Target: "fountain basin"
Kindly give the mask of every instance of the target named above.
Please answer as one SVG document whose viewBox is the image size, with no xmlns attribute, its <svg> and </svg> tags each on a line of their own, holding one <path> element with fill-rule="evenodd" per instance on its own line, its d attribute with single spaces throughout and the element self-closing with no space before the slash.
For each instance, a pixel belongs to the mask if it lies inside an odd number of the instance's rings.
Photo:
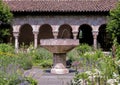
<svg viewBox="0 0 120 85">
<path fill-rule="evenodd" d="M 64 74 L 69 73 L 69 71 L 66 67 L 66 53 L 71 50 L 78 45 L 79 45 L 79 40 L 71 39 L 41 39 L 40 42 L 40 46 L 48 50 L 53 53 L 53 68 L 51 69 L 51 73 L 58 74 Z"/>
<path fill-rule="evenodd" d="M 46 49 L 53 53 L 65 53 L 71 50 L 78 45 L 79 45 L 79 40 L 69 39 L 41 39 L 40 41 L 40 45 Z"/>
</svg>

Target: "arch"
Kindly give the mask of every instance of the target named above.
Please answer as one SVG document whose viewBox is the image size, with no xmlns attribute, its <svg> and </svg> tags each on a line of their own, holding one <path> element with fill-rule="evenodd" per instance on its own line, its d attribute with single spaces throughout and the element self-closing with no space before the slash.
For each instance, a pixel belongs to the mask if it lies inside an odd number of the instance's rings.
<svg viewBox="0 0 120 85">
<path fill-rule="evenodd" d="M 78 38 L 80 43 L 84 43 L 90 45 L 90 46 L 93 45 L 93 41 L 92 28 L 90 25 L 86 24 L 82 24 L 79 28 L 79 30 L 77 38 Z"/>
<path fill-rule="evenodd" d="M 31 25 L 27 24 L 25 24 L 20 27 L 20 31 L 19 35 L 20 33 L 19 38 L 19 43 L 21 46 L 24 42 L 24 45 L 30 45 L 30 42 L 31 44 L 34 40 L 34 35 L 33 34 Z"/>
<path fill-rule="evenodd" d="M 2 38 L 2 40 L 0 40 L 0 42 L 5 43 L 13 43 L 14 41 L 13 32 L 12 34 L 13 30 L 13 29 L 11 25 L 10 24 L 6 24 L 2 23 L 0 26 L 1 31 L 3 29 L 8 32 L 8 34 L 4 36 L 5 35 L 1 35 L 4 33 L 0 33 L 0 38 Z"/>
<path fill-rule="evenodd" d="M 72 39 L 73 37 L 72 31 L 72 27 L 71 26 L 67 24 L 64 24 L 59 27 L 58 38 L 67 38 Z"/>
<path fill-rule="evenodd" d="M 107 51 L 110 50 L 111 46 L 112 48 L 112 43 L 109 41 L 111 41 L 111 37 L 110 36 L 106 31 L 106 24 L 102 24 L 99 28 L 99 31 L 97 39 L 98 43 L 103 50 L 103 51 Z"/>
<path fill-rule="evenodd" d="M 39 44 L 39 40 L 42 39 L 47 39 L 54 38 L 54 37 L 52 33 L 52 27 L 48 24 L 44 24 L 39 28 L 38 41 Z"/>
</svg>

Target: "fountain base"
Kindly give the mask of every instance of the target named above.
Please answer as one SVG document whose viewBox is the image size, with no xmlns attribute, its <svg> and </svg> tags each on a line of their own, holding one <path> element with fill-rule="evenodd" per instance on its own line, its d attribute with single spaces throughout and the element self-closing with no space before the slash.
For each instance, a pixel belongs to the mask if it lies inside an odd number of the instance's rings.
<svg viewBox="0 0 120 85">
<path fill-rule="evenodd" d="M 54 64 L 52 70 L 51 68 L 51 73 L 58 74 L 64 74 L 69 73 L 69 71 L 66 67 L 66 53 L 53 53 L 54 56 L 53 59 Z"/>
<path fill-rule="evenodd" d="M 67 69 L 53 69 L 55 68 L 51 69 L 51 73 L 56 74 L 65 74 L 69 73 L 69 70 Z"/>
</svg>

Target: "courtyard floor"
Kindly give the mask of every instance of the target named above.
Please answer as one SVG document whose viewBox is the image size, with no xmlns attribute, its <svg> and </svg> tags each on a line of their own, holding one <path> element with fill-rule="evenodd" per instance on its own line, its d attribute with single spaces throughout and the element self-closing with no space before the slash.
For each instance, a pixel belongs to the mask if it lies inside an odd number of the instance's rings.
<svg viewBox="0 0 120 85">
<path fill-rule="evenodd" d="M 49 69 L 47 70 L 43 70 L 39 68 L 35 67 L 33 67 L 33 68 L 24 72 L 25 77 L 26 76 L 29 76 L 35 79 L 36 81 L 37 79 L 38 85 L 70 85 L 70 82 L 73 78 L 75 74 L 75 71 L 74 70 L 70 70 L 70 73 L 62 75 L 58 74 L 51 74 Z"/>
</svg>

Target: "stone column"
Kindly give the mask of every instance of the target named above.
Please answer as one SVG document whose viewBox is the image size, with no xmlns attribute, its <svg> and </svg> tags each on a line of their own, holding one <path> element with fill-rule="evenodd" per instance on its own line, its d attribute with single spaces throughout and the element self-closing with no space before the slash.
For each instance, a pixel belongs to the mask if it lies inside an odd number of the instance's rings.
<svg viewBox="0 0 120 85">
<path fill-rule="evenodd" d="M 38 32 L 33 32 L 34 36 L 34 48 L 37 48 L 38 38 Z"/>
<path fill-rule="evenodd" d="M 59 30 L 58 32 L 59 26 L 60 25 L 51 25 L 54 38 L 57 39 L 58 34 Z"/>
<path fill-rule="evenodd" d="M 93 40 L 94 48 L 95 49 L 97 49 L 97 39 L 99 27 L 99 25 L 92 25 L 92 30 L 94 31 L 92 31 L 94 42 Z"/>
<path fill-rule="evenodd" d="M 98 31 L 93 31 L 92 34 L 93 32 L 94 44 L 94 49 L 97 49 L 97 41 Z"/>
<path fill-rule="evenodd" d="M 13 34 L 15 38 L 15 52 L 18 52 L 19 47 L 18 36 L 19 38 L 19 33 L 20 25 L 16 25 L 14 26 L 13 27 Z"/>
<path fill-rule="evenodd" d="M 77 39 L 77 37 L 79 30 L 79 26 L 77 25 L 72 25 L 71 28 L 72 26 L 72 31 L 74 39 Z"/>
<path fill-rule="evenodd" d="M 32 25 L 34 37 L 34 48 L 37 48 L 38 40 L 39 27 L 41 26 L 37 25 Z"/>
</svg>

